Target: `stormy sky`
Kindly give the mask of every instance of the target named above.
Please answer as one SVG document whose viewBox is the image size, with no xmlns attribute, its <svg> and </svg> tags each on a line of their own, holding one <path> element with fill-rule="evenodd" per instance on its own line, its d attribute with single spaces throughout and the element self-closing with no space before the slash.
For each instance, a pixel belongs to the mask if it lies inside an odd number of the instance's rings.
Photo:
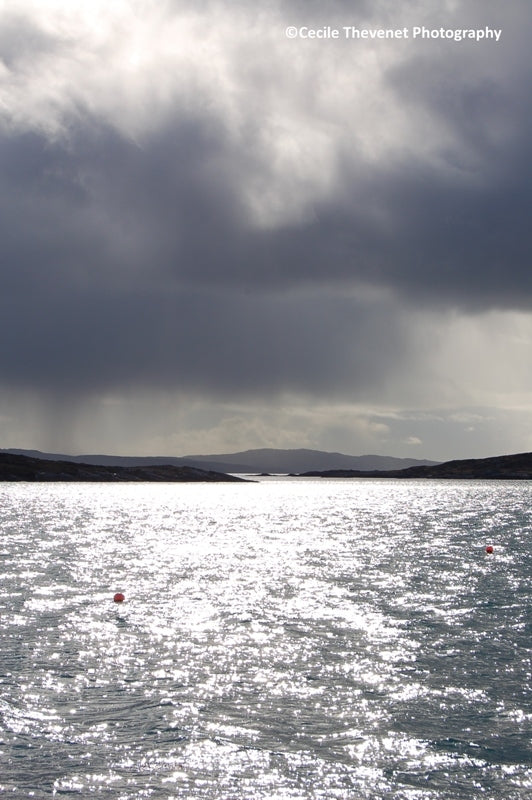
<svg viewBox="0 0 532 800">
<path fill-rule="evenodd" d="M 239 0 L 4 0 L 0 7 L 0 445 L 71 453 L 162 454 L 222 453 L 257 447 L 299 447 L 439 459 L 486 456 L 532 449 L 531 72 L 532 9 L 529 0 L 365 0 L 244 2 Z M 411 36 L 414 25 L 432 31 L 501 29 L 501 40 Z M 344 36 L 344 25 L 365 29 L 406 29 L 406 38 L 354 39 Z M 338 38 L 309 38 L 308 30 L 339 29 Z"/>
</svg>

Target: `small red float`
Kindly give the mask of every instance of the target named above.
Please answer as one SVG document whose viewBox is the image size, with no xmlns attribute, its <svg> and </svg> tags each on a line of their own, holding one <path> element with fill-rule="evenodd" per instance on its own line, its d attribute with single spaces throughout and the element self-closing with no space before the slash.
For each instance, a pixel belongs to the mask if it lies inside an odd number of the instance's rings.
<svg viewBox="0 0 532 800">
<path fill-rule="evenodd" d="M 122 603 L 125 599 L 124 593 L 118 592 L 114 595 L 113 599 L 115 603 Z"/>
<path fill-rule="evenodd" d="M 492 545 L 487 545 L 485 549 L 485 552 L 488 554 L 492 554 L 494 551 L 494 549 Z"/>
</svg>

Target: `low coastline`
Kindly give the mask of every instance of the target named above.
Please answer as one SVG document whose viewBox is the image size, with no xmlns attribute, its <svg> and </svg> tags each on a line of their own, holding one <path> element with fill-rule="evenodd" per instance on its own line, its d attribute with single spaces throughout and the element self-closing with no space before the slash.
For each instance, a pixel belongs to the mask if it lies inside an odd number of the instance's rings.
<svg viewBox="0 0 532 800">
<path fill-rule="evenodd" d="M 347 478 L 374 478 L 420 479 L 491 480 L 532 480 L 532 453 L 521 453 L 517 454 L 477 459 L 454 460 L 430 466 L 418 466 L 397 470 L 368 471 L 352 470 L 338 470 L 316 471 L 301 473 L 298 477 Z"/>
<path fill-rule="evenodd" d="M 72 461 L 44 459 L 7 453 L 0 453 L 0 482 L 59 482 L 255 482 L 261 476 L 254 474 L 244 476 L 202 469 L 195 466 L 164 464 L 128 466 L 90 464 Z M 455 460 L 428 466 L 416 466 L 395 470 L 353 470 L 347 469 L 315 470 L 299 473 L 290 473 L 288 477 L 303 478 L 429 479 L 482 480 L 532 480 L 532 452 L 479 459 Z"/>
<path fill-rule="evenodd" d="M 35 458 L 19 455 L 0 453 L 0 482 L 147 482 L 250 482 L 245 479 L 224 473 L 184 466 L 162 465 L 129 467 L 86 464 L 68 461 L 59 461 Z"/>
</svg>

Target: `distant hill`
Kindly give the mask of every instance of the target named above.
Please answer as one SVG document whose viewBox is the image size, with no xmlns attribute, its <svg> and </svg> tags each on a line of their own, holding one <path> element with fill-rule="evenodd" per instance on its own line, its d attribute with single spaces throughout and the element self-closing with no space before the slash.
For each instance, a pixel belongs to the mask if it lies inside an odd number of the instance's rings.
<svg viewBox="0 0 532 800">
<path fill-rule="evenodd" d="M 35 458 L 17 454 L 0 452 L 0 481 L 51 482 L 194 482 L 242 481 L 240 478 L 216 472 L 189 467 L 168 465 L 136 466 L 98 465 L 67 461 Z"/>
<path fill-rule="evenodd" d="M 276 449 L 265 448 L 220 455 L 192 455 L 184 457 L 133 457 L 102 455 L 72 455 L 45 453 L 35 450 L 7 449 L 0 452 L 22 455 L 35 458 L 57 460 L 99 465 L 132 467 L 164 465 L 185 466 L 227 473 L 299 473 L 314 470 L 327 470 L 344 469 L 368 471 L 375 470 L 397 470 L 415 466 L 433 465 L 437 463 L 433 461 L 375 455 L 354 456 L 308 449 Z"/>
<path fill-rule="evenodd" d="M 241 471 L 233 468 L 237 465 L 247 465 L 248 469 L 243 471 L 257 472 L 288 473 L 300 472 L 311 469 L 356 469 L 361 470 L 400 469 L 413 466 L 430 465 L 437 463 L 433 461 L 375 455 L 353 456 L 335 452 L 327 452 L 308 449 L 274 449 L 265 448 L 244 451 L 232 454 L 215 455 L 195 455 L 186 458 L 200 464 L 210 463 L 216 459 L 225 464 L 233 465 L 232 471 Z M 319 466 L 307 466 L 310 464 Z"/>
<path fill-rule="evenodd" d="M 477 459 L 455 460 L 430 466 L 420 466 L 399 470 L 366 471 L 354 470 L 339 470 L 311 471 L 301 474 L 304 477 L 343 478 L 388 478 L 411 479 L 419 478 L 432 479 L 485 479 L 508 480 L 523 480 L 532 479 L 532 453 L 517 454 Z"/>
<path fill-rule="evenodd" d="M 194 457 L 197 465 L 170 462 L 181 462 L 187 459 L 143 458 L 138 459 L 122 457 L 104 456 L 53 457 L 48 453 L 39 458 L 5 450 L 0 452 L 0 481 L 223 481 L 240 479 L 210 468 L 209 456 Z M 342 454 L 322 453 L 315 451 L 290 451 L 261 450 L 223 456 L 229 472 L 244 471 L 235 469 L 239 457 L 251 454 L 250 461 L 256 468 L 247 470 L 251 472 L 288 472 L 305 477 L 345 478 L 452 479 L 482 479 L 517 480 L 532 479 L 532 452 L 479 459 L 456 460 L 440 463 L 430 462 L 426 464 L 421 463 L 401 469 L 340 469 L 310 470 L 299 472 L 295 469 L 286 469 L 288 464 L 304 463 L 307 453 L 333 458 Z M 343 458 L 368 464 L 372 458 L 382 463 L 410 461 L 406 459 L 398 459 L 375 456 L 355 457 L 343 456 Z M 287 456 L 285 461 L 277 457 L 273 463 L 267 460 L 279 452 Z M 284 464 L 285 469 L 268 469 L 267 464 Z M 105 459 L 106 463 L 91 463 L 81 459 Z M 255 460 L 257 454 L 265 454 L 266 461 Z M 232 465 L 228 458 L 234 458 L 236 462 Z M 21 451 L 26 454 L 39 451 Z M 256 466 L 259 462 L 263 465 L 262 469 Z"/>
</svg>

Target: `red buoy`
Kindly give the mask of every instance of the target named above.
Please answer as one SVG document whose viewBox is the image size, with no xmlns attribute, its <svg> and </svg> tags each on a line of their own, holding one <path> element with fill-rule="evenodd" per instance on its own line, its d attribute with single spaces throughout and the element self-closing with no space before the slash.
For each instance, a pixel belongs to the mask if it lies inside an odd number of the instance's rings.
<svg viewBox="0 0 532 800">
<path fill-rule="evenodd" d="M 494 551 L 494 549 L 492 545 L 487 545 L 485 549 L 485 552 L 488 554 L 492 554 Z"/>
<path fill-rule="evenodd" d="M 124 593 L 118 592 L 114 595 L 113 599 L 115 603 L 122 603 L 125 599 Z"/>
</svg>

